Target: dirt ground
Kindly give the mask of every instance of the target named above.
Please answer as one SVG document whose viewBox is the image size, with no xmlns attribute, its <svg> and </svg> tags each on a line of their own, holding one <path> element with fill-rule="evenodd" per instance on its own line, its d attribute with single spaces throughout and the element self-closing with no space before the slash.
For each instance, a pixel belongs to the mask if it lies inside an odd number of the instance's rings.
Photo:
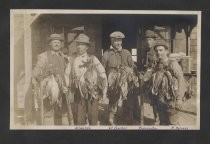
<svg viewBox="0 0 210 144">
<path fill-rule="evenodd" d="M 178 120 L 180 125 L 194 125 L 196 124 L 197 114 L 197 108 L 196 97 L 192 97 L 192 98 L 183 103 L 183 106 L 181 111 L 180 111 Z M 152 107 L 148 102 L 145 102 L 144 105 L 144 125 L 155 125 L 154 117 Z M 97 124 L 104 125 L 108 125 L 108 105 L 106 104 L 100 104 L 99 107 L 99 123 Z M 126 118 L 126 115 L 122 115 L 122 108 L 119 108 L 118 115 L 118 117 L 116 117 L 115 122 L 118 125 L 123 125 L 122 121 L 123 122 Z M 53 120 L 52 116 L 49 115 L 45 117 L 44 120 L 45 125 L 53 125 Z M 67 114 L 63 114 L 62 120 L 63 124 L 64 125 L 68 125 Z M 24 125 L 24 120 L 21 116 L 16 122 L 16 125 Z M 140 118 L 138 119 L 133 120 L 132 125 L 140 125 Z M 36 125 L 34 122 L 33 125 Z M 122 116 L 119 116 L 120 115 Z"/>
<path fill-rule="evenodd" d="M 192 97 L 192 98 L 184 102 L 183 103 L 182 109 L 179 112 L 179 114 L 178 121 L 180 125 L 195 125 L 196 123 L 197 113 L 196 100 L 197 102 L 196 97 Z M 149 103 L 144 103 L 144 125 L 154 125 L 154 118 L 152 108 Z"/>
</svg>

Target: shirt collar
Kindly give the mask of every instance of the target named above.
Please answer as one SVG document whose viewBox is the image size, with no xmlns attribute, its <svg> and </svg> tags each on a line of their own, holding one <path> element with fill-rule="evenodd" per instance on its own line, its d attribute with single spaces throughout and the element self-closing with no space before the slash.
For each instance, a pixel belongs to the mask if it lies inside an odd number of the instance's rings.
<svg viewBox="0 0 210 144">
<path fill-rule="evenodd" d="M 116 52 L 118 52 L 122 51 L 122 47 L 118 50 L 114 49 L 114 48 L 111 44 L 110 49 Z"/>
<path fill-rule="evenodd" d="M 87 56 L 87 52 L 81 55 L 79 55 L 79 57 L 83 58 Z"/>
<path fill-rule="evenodd" d="M 52 56 L 53 55 L 58 55 L 56 56 L 60 55 L 60 51 L 56 52 L 52 50 L 51 51 Z"/>
</svg>

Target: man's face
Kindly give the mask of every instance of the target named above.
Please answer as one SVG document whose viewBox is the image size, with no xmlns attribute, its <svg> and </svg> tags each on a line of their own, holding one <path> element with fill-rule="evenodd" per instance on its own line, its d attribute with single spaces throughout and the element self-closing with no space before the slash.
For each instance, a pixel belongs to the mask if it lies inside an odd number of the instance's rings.
<svg viewBox="0 0 210 144">
<path fill-rule="evenodd" d="M 111 43 L 114 49 L 119 50 L 122 48 L 122 39 L 118 38 L 112 38 L 111 41 Z"/>
<path fill-rule="evenodd" d="M 62 44 L 60 40 L 52 40 L 50 43 L 50 45 L 53 51 L 59 51 L 61 49 L 62 45 Z"/>
<path fill-rule="evenodd" d="M 76 45 L 78 54 L 81 55 L 82 55 L 87 52 L 88 47 L 87 44 L 81 42 L 77 42 Z"/>
<path fill-rule="evenodd" d="M 155 52 L 156 52 L 157 58 L 161 59 L 165 59 L 167 56 L 168 52 L 167 48 L 166 50 L 164 46 L 157 46 Z"/>
<path fill-rule="evenodd" d="M 146 45 L 148 48 L 152 48 L 154 46 L 154 42 L 155 42 L 154 38 L 147 38 L 145 39 Z"/>
</svg>

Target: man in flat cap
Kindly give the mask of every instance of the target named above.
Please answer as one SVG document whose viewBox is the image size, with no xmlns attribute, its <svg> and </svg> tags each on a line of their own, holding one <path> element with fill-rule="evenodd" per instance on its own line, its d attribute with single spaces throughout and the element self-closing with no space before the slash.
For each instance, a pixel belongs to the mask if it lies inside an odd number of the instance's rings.
<svg viewBox="0 0 210 144">
<path fill-rule="evenodd" d="M 71 72 L 70 73 L 70 77 L 71 81 L 70 86 L 71 90 L 74 94 L 74 120 L 76 125 L 87 125 L 85 124 L 93 125 L 97 125 L 98 123 L 98 108 L 99 100 L 104 99 L 106 99 L 107 87 L 107 78 L 104 67 L 103 66 L 97 58 L 93 55 L 89 55 L 87 52 L 88 48 L 90 47 L 90 43 L 89 38 L 86 34 L 81 34 L 74 40 L 76 41 L 77 55 L 74 60 L 72 66 Z"/>
<path fill-rule="evenodd" d="M 66 98 L 63 94 L 67 92 L 66 91 L 64 73 L 66 65 L 65 62 L 64 58 L 64 54 L 60 51 L 62 46 L 63 38 L 60 34 L 51 34 L 48 39 L 50 48 L 51 49 L 37 56 L 37 62 L 33 70 L 32 79 L 32 83 L 35 85 L 39 84 L 42 90 L 43 104 L 44 109 L 43 113 L 44 113 L 49 110 L 53 111 L 54 124 L 57 125 L 62 125 L 62 112 L 64 109 L 64 105 L 66 105 Z M 42 110 L 40 103 L 38 103 L 39 106 Z M 69 118 L 72 119 L 72 115 Z M 42 119 L 44 119 L 43 116 Z M 70 119 L 69 121 L 70 124 Z"/>
<path fill-rule="evenodd" d="M 153 104 L 153 98 L 150 96 L 152 95 L 149 90 L 151 87 L 151 81 L 152 75 L 154 72 L 154 68 L 156 64 L 157 59 L 155 53 L 154 49 L 154 45 L 156 41 L 157 36 L 156 36 L 154 31 L 150 30 L 146 30 L 143 37 L 144 43 L 144 45 L 141 56 L 141 60 L 142 70 L 140 76 L 140 80 L 141 78 L 143 82 L 142 89 L 143 94 L 147 99 L 148 97 L 150 101 L 153 108 L 153 112 L 156 126 L 159 122 L 159 118 L 158 116 L 156 107 Z"/>
<path fill-rule="evenodd" d="M 129 75 L 127 74 L 132 74 L 133 70 L 134 63 L 132 59 L 131 53 L 127 50 L 122 48 L 122 40 L 126 37 L 123 33 L 119 31 L 116 31 L 110 34 L 111 41 L 111 44 L 110 49 L 107 50 L 104 54 L 102 58 L 102 63 L 105 68 L 107 74 L 108 80 L 108 90 L 107 92 L 109 100 L 109 124 L 114 125 L 115 125 L 115 116 L 118 110 L 118 108 L 125 104 L 126 103 L 122 104 L 122 101 L 126 102 L 127 98 L 128 100 L 127 95 L 129 91 L 127 88 L 127 83 L 123 83 L 128 80 L 127 79 L 123 80 L 123 75 L 125 78 Z M 129 110 L 128 106 L 125 106 L 128 108 L 125 110 Z M 131 116 L 126 116 L 129 117 Z"/>
<path fill-rule="evenodd" d="M 160 121 L 160 125 L 180 125 L 179 120 L 179 111 L 177 110 L 181 109 L 182 105 L 182 101 L 186 90 L 186 85 L 182 69 L 180 65 L 178 63 L 176 59 L 171 59 L 168 57 L 169 51 L 168 52 L 168 47 L 164 41 L 159 41 L 154 45 L 154 49 L 158 60 L 157 59 L 157 64 L 155 68 L 155 72 L 153 76 L 151 93 L 152 93 L 155 100 L 155 101 L 154 105 L 156 106 Z"/>
<path fill-rule="evenodd" d="M 143 35 L 144 42 L 143 57 L 142 61 L 143 61 L 144 70 L 146 70 L 152 68 L 155 64 L 156 57 L 155 54 L 154 50 L 154 46 L 157 36 L 156 36 L 154 31 L 150 30 L 146 30 L 144 36 Z M 147 80 L 146 77 L 145 80 Z"/>
</svg>

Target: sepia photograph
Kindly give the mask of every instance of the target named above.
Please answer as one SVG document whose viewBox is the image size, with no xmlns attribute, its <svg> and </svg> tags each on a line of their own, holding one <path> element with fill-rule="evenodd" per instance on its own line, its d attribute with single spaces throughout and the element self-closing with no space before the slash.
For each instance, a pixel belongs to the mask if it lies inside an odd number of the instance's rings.
<svg viewBox="0 0 210 144">
<path fill-rule="evenodd" d="M 29 130 L 33 129 L 46 130 L 50 129 L 71 130 L 185 130 L 200 130 L 200 80 L 201 50 L 201 11 L 137 10 L 61 10 L 57 9 L 53 10 L 43 9 L 10 9 L 10 130 Z"/>
</svg>

